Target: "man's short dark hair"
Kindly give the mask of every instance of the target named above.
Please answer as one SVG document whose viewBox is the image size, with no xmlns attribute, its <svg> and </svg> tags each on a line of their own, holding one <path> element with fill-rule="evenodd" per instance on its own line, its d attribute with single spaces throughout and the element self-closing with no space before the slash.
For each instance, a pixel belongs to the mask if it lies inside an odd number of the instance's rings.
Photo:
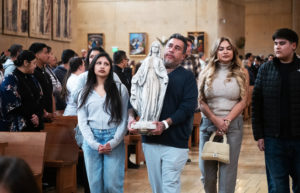
<svg viewBox="0 0 300 193">
<path fill-rule="evenodd" d="M 263 62 L 262 58 L 259 56 L 255 56 L 255 59 L 260 62 Z"/>
<path fill-rule="evenodd" d="M 16 57 L 18 54 L 19 53 L 23 50 L 22 49 L 23 46 L 19 44 L 15 44 L 11 45 L 11 46 L 8 50 L 10 53 L 10 57 Z"/>
<path fill-rule="evenodd" d="M 62 52 L 61 60 L 63 64 L 65 64 L 69 62 L 69 60 L 73 57 L 78 55 L 71 49 L 67 49 Z"/>
<path fill-rule="evenodd" d="M 280 29 L 279 29 L 274 33 L 272 37 L 273 41 L 276 39 L 280 38 L 285 39 L 293 43 L 295 42 L 297 47 L 298 43 L 298 36 L 296 32 L 290 29 L 286 28 L 282 28 Z"/>
<path fill-rule="evenodd" d="M 29 50 L 33 52 L 35 54 L 41 51 L 45 48 L 47 48 L 48 49 L 46 44 L 42 43 L 35 42 L 37 43 L 33 43 L 29 48 Z"/>
<path fill-rule="evenodd" d="M 47 45 L 47 51 L 49 54 L 52 50 L 52 48 L 51 47 Z"/>
<path fill-rule="evenodd" d="M 114 64 L 120 64 L 124 58 L 125 60 L 126 58 L 126 52 L 122 50 L 118 50 L 120 51 L 116 51 L 113 55 L 113 58 Z"/>
<path fill-rule="evenodd" d="M 246 60 L 250 58 L 252 55 L 252 53 L 246 53 L 245 58 Z"/>
<path fill-rule="evenodd" d="M 172 34 L 169 39 L 168 42 L 172 39 L 175 38 L 173 39 L 178 39 L 182 41 L 184 43 L 183 54 L 185 54 L 187 49 L 187 41 L 185 37 L 178 33 L 174 33 L 176 34 Z"/>
<path fill-rule="evenodd" d="M 191 42 L 189 43 L 193 44 L 193 40 L 189 37 L 186 37 L 187 42 Z"/>
</svg>

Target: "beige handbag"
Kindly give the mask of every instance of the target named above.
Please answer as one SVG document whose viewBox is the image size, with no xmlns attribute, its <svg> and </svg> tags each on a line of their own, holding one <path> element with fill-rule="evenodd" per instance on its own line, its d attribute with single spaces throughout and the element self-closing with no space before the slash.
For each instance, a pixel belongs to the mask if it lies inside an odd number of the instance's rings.
<svg viewBox="0 0 300 193">
<path fill-rule="evenodd" d="M 228 164 L 230 163 L 230 158 L 229 160 L 230 152 L 230 148 L 228 143 L 227 145 L 227 138 L 225 133 L 223 136 L 223 143 L 218 142 L 214 142 L 213 140 L 216 134 L 216 132 L 213 132 L 209 140 L 204 145 L 202 152 L 201 158 L 204 160 L 214 160 Z"/>
</svg>

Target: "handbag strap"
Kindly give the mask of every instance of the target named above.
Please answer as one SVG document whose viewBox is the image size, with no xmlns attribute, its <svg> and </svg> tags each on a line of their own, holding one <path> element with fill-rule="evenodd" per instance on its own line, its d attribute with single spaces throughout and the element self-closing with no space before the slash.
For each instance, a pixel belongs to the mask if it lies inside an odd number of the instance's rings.
<svg viewBox="0 0 300 193">
<path fill-rule="evenodd" d="M 210 137 L 209 141 L 213 141 L 214 138 L 216 134 L 216 131 L 214 131 Z M 223 136 L 223 143 L 227 144 L 227 137 L 225 133 Z"/>
</svg>

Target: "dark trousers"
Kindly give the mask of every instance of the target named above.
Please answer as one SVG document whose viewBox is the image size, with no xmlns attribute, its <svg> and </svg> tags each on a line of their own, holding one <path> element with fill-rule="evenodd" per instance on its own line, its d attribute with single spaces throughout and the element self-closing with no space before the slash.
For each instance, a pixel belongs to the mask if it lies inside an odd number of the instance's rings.
<svg viewBox="0 0 300 193">
<path fill-rule="evenodd" d="M 289 182 L 289 177 L 290 175 L 293 181 L 292 184 L 292 188 L 294 193 L 300 193 L 300 140 L 291 140 L 266 137 L 264 141 L 265 145 L 265 160 L 267 177 L 269 193 L 290 193 Z"/>
<path fill-rule="evenodd" d="M 77 172 L 77 183 L 83 186 L 84 188 L 84 193 L 90 193 L 90 191 L 87 177 L 85 165 L 84 160 L 84 156 L 80 156 L 78 157 Z"/>
</svg>

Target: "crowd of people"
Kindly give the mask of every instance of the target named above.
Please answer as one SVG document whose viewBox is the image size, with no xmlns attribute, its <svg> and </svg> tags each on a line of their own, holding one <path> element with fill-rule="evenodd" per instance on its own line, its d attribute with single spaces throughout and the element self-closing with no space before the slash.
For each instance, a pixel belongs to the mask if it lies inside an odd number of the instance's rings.
<svg viewBox="0 0 300 193">
<path fill-rule="evenodd" d="M 243 112 L 252 105 L 252 120 L 253 134 L 260 150 L 265 152 L 266 169 L 269 193 L 289 192 L 289 175 L 293 181 L 293 192 L 300 192 L 300 105 L 300 61 L 295 52 L 298 45 L 298 35 L 290 29 L 283 28 L 276 31 L 272 36 L 274 44 L 274 55 L 270 54 L 267 58 L 247 53 L 244 59 L 238 55 L 237 49 L 229 38 L 223 37 L 216 40 L 206 61 L 202 52 L 197 56 L 192 55 L 192 41 L 180 34 L 170 36 L 163 52 L 163 64 L 167 71 L 169 80 L 161 109 L 161 113 L 155 129 L 149 131 L 150 135 L 143 135 L 143 149 L 146 161 L 149 180 L 154 193 L 180 193 L 180 175 L 188 159 L 188 141 L 192 131 L 193 114 L 198 110 L 203 114 L 200 129 L 199 162 L 205 193 L 233 193 L 235 189 L 239 157 L 243 133 Z M 131 93 L 131 80 L 138 67 L 130 68 L 129 61 L 125 51 L 119 50 L 113 54 L 113 59 L 100 47 L 92 47 L 84 57 L 79 57 L 75 51 L 69 49 L 63 50 L 60 64 L 47 44 L 35 42 L 26 50 L 22 45 L 14 44 L 1 57 L 1 72 L 0 103 L 1 131 L 41 131 L 44 127 L 44 122 L 50 122 L 57 115 L 78 116 L 78 127 L 83 137 L 82 146 L 89 187 L 87 191 L 94 193 L 105 192 L 123 192 L 125 159 L 124 137 L 127 132 L 138 133 L 132 126 L 136 119 L 136 115 L 129 101 Z M 204 144 L 210 137 L 216 131 L 218 141 L 222 141 L 222 136 L 226 134 L 230 148 L 230 164 L 215 161 L 202 160 L 201 155 Z M 0 160 L 0 170 L 2 162 L 6 164 L 7 160 Z M 0 189 L 4 180 L 0 177 Z"/>
</svg>

